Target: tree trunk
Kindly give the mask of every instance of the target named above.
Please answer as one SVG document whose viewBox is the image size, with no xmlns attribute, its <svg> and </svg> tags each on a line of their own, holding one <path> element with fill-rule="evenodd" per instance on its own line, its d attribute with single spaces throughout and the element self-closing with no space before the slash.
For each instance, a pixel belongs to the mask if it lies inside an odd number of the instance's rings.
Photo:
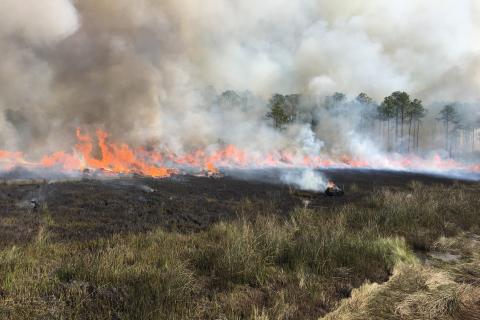
<svg viewBox="0 0 480 320">
<path fill-rule="evenodd" d="M 447 119 L 446 124 L 446 144 L 445 146 L 447 153 L 449 149 L 449 123 Z"/>
<path fill-rule="evenodd" d="M 390 151 L 390 119 L 388 119 L 387 122 L 387 150 Z"/>
<path fill-rule="evenodd" d="M 472 153 L 474 153 L 475 149 L 475 128 L 472 128 Z"/>
<path fill-rule="evenodd" d="M 454 128 L 452 137 L 453 141 L 451 145 L 451 158 L 455 158 L 457 153 L 458 134 L 458 133 Z"/>
<path fill-rule="evenodd" d="M 398 132 L 399 116 L 399 111 L 398 107 L 396 107 L 396 111 L 395 124 L 395 150 L 397 150 L 398 144 Z"/>
<path fill-rule="evenodd" d="M 380 134 L 381 140 L 384 146 L 385 146 L 385 129 L 384 120 L 380 120 Z"/>
<path fill-rule="evenodd" d="M 383 121 L 381 120 L 379 120 L 379 137 L 383 137 Z M 378 139 L 377 140 L 378 142 Z"/>
<path fill-rule="evenodd" d="M 417 120 L 417 152 L 418 154 L 419 145 L 418 140 L 419 142 L 418 138 L 420 135 L 420 120 Z"/>
<path fill-rule="evenodd" d="M 412 151 L 415 152 L 416 150 L 416 125 L 415 120 L 413 120 L 412 133 Z"/>
<path fill-rule="evenodd" d="M 371 117 L 369 117 L 367 121 L 367 125 L 369 129 L 369 134 L 372 134 L 374 132 L 375 128 L 375 120 Z"/>
<path fill-rule="evenodd" d="M 404 150 L 404 108 L 402 105 L 401 112 L 401 126 L 400 131 L 401 129 L 400 138 L 400 150 L 403 154 Z"/>
<path fill-rule="evenodd" d="M 450 137 L 451 138 L 450 149 L 450 158 L 454 158 L 456 146 L 456 132 L 454 131 Z"/>
<path fill-rule="evenodd" d="M 410 151 L 410 143 L 411 139 L 412 125 L 412 119 L 413 121 L 412 117 L 410 117 L 409 124 L 408 140 L 408 154 Z"/>
</svg>

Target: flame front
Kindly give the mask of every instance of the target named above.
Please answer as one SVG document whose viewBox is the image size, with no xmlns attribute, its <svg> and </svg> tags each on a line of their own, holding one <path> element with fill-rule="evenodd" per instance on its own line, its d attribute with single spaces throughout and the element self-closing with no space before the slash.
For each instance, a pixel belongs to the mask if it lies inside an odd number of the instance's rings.
<svg viewBox="0 0 480 320">
<path fill-rule="evenodd" d="M 332 167 L 339 168 L 368 168 L 418 170 L 459 170 L 473 172 L 480 172 L 480 164 L 466 165 L 450 159 L 446 160 L 437 155 L 429 160 L 413 155 L 405 155 L 370 161 L 344 156 L 337 159 L 323 158 L 319 155 L 310 157 L 291 150 L 283 150 L 271 152 L 265 154 L 243 150 L 233 145 L 229 145 L 214 150 L 198 149 L 186 154 L 179 155 L 169 152 L 150 151 L 143 148 L 133 148 L 129 145 L 110 142 L 108 133 L 102 130 L 97 130 L 94 138 L 77 128 L 76 134 L 77 142 L 71 152 L 63 151 L 58 151 L 43 157 L 38 162 L 28 161 L 22 153 L 0 150 L 0 169 L 8 170 L 16 166 L 21 166 L 29 168 L 52 168 L 69 172 L 81 171 L 86 169 L 102 171 L 106 174 L 136 174 L 158 178 L 167 177 L 178 172 L 182 168 L 194 168 L 204 171 L 209 175 L 219 173 L 219 167 L 240 168 L 291 167 L 326 168 Z"/>
<path fill-rule="evenodd" d="M 97 130 L 96 134 L 100 151 L 100 158 L 96 158 L 92 156 L 93 146 L 92 138 L 88 135 L 82 135 L 79 129 L 77 129 L 77 136 L 78 142 L 75 148 L 82 155 L 83 161 L 83 167 L 87 168 L 110 171 L 114 173 L 136 173 L 148 176 L 157 177 L 166 177 L 170 175 L 170 171 L 164 167 L 160 167 L 150 163 L 148 156 L 142 159 L 141 152 L 136 152 L 127 145 L 123 144 L 107 143 L 107 139 L 108 135 L 105 131 Z"/>
</svg>

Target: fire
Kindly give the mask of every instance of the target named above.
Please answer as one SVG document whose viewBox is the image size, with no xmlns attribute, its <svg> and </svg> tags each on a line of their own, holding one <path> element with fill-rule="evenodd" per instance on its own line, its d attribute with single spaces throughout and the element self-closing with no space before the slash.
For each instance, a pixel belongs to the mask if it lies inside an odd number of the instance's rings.
<svg viewBox="0 0 480 320">
<path fill-rule="evenodd" d="M 207 163 L 206 164 L 206 168 L 207 172 L 212 173 L 210 174 L 215 174 L 219 173 L 219 170 L 215 167 L 213 163 L 209 162 Z"/>
<path fill-rule="evenodd" d="M 23 158 L 23 154 L 20 152 L 12 152 L 1 150 L 0 151 L 0 165 L 3 161 L 4 163 L 15 162 L 22 162 Z"/>
<path fill-rule="evenodd" d="M 72 155 L 66 153 L 62 151 L 58 151 L 50 155 L 45 156 L 41 159 L 40 163 L 42 167 L 52 167 L 60 165 L 66 170 L 70 171 L 75 170 L 81 167 L 81 163 L 78 158 Z"/>
<path fill-rule="evenodd" d="M 97 130 L 96 134 L 100 151 L 100 157 L 96 158 L 92 155 L 93 147 L 94 146 L 90 135 L 83 135 L 79 129 L 77 129 L 77 136 L 78 142 L 75 148 L 82 156 L 84 162 L 83 166 L 88 168 L 97 169 L 106 169 L 114 173 L 136 173 L 148 176 L 157 177 L 168 177 L 171 173 L 166 167 L 160 167 L 150 163 L 147 159 L 140 157 L 141 153 L 137 153 L 126 144 L 107 143 L 108 134 L 105 131 Z"/>
<path fill-rule="evenodd" d="M 327 184 L 327 187 L 325 188 L 330 189 L 334 189 L 336 188 L 336 184 L 331 180 L 329 180 Z"/>
<path fill-rule="evenodd" d="M 217 175 L 220 167 L 240 168 L 283 167 L 336 168 L 366 168 L 420 170 L 460 170 L 472 172 L 480 172 L 480 164 L 465 165 L 452 160 L 446 160 L 436 156 L 431 159 L 426 159 L 413 155 L 392 156 L 374 161 L 369 161 L 347 156 L 343 156 L 337 159 L 325 158 L 319 156 L 307 156 L 291 150 L 280 150 L 264 154 L 257 152 L 251 152 L 241 149 L 234 145 L 228 145 L 213 150 L 209 148 L 205 149 L 200 148 L 188 153 L 178 155 L 167 150 L 148 150 L 144 148 L 133 148 L 127 144 L 111 142 L 108 133 L 102 130 L 97 130 L 94 137 L 77 129 L 76 134 L 77 142 L 70 152 L 60 150 L 41 158 L 38 162 L 27 161 L 23 153 L 0 150 L 0 169 L 8 170 L 16 166 L 22 166 L 36 168 L 52 168 L 72 172 L 79 172 L 85 169 L 101 171 L 105 174 L 137 174 L 159 178 L 166 177 L 179 172 L 180 168 L 191 168 L 204 171 L 209 175 Z"/>
</svg>

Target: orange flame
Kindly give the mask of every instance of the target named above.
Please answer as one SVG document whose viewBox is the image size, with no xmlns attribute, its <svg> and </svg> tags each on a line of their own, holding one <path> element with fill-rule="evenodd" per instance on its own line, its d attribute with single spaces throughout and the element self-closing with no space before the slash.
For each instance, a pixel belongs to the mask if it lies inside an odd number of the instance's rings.
<svg viewBox="0 0 480 320">
<path fill-rule="evenodd" d="M 286 150 L 275 151 L 265 154 L 243 150 L 231 144 L 217 150 L 203 149 L 198 149 L 186 154 L 178 155 L 167 151 L 161 152 L 139 148 L 135 149 L 126 144 L 109 142 L 108 133 L 102 130 L 97 130 L 94 138 L 78 129 L 76 133 L 77 141 L 72 152 L 58 151 L 43 157 L 37 162 L 26 161 L 22 153 L 0 150 L 0 169 L 7 170 L 19 165 L 29 167 L 53 168 L 68 171 L 80 171 L 87 168 L 111 174 L 137 174 L 154 177 L 166 177 L 178 172 L 178 167 L 190 167 L 204 170 L 211 174 L 219 174 L 219 167 L 232 167 L 236 168 L 253 167 L 298 167 L 321 168 L 335 167 L 350 168 L 376 168 L 452 170 L 460 170 L 474 172 L 480 172 L 480 164 L 465 165 L 453 160 L 446 160 L 437 155 L 432 159 L 426 159 L 413 155 L 389 157 L 372 162 L 347 156 L 343 156 L 337 159 L 325 158 L 319 156 L 305 156 L 298 152 Z"/>
<path fill-rule="evenodd" d="M 99 159 L 92 156 L 93 146 L 92 140 L 89 135 L 82 135 L 79 129 L 77 129 L 77 138 L 79 142 L 76 146 L 76 150 L 82 155 L 86 167 L 94 169 L 107 170 L 116 173 L 136 173 L 148 176 L 157 177 L 165 177 L 169 176 L 171 172 L 166 168 L 153 165 L 148 163 L 144 160 L 139 158 L 135 151 L 133 151 L 127 144 L 121 144 L 107 143 L 108 134 L 104 131 L 98 129 L 96 133 L 101 156 Z"/>
</svg>

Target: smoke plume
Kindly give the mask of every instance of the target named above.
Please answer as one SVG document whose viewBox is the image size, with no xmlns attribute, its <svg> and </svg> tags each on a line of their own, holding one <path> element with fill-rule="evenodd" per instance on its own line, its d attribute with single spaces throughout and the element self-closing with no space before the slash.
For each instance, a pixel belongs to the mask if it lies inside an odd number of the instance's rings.
<svg viewBox="0 0 480 320">
<path fill-rule="evenodd" d="M 287 171 L 283 173 L 280 177 L 281 181 L 287 184 L 292 185 L 302 190 L 305 190 L 318 192 L 322 192 L 326 189 L 327 185 L 327 178 L 320 172 L 309 169 L 298 171 Z"/>
<path fill-rule="evenodd" d="M 277 0 L 257 1 L 209 0 L 203 1 L 181 0 L 77 0 L 1 0 L 0 5 L 0 83 L 0 148 L 22 151 L 34 156 L 60 149 L 68 150 L 74 143 L 77 126 L 86 130 L 105 129 L 118 141 L 181 152 L 193 147 L 231 143 L 253 152 L 295 146 L 305 154 L 317 154 L 324 150 L 324 141 L 338 141 L 327 150 L 346 149 L 353 153 L 363 152 L 362 145 L 355 143 L 354 124 L 358 122 L 358 114 L 347 119 L 315 110 L 307 110 L 313 119 L 321 119 L 321 124 L 313 132 L 309 124 L 297 122 L 284 131 L 274 130 L 265 118 L 267 112 L 266 101 L 272 93 L 300 93 L 322 97 L 338 90 L 352 97 L 363 91 L 378 100 L 396 90 L 404 90 L 426 102 L 458 100 L 472 102 L 479 101 L 480 69 L 480 3 L 473 0 L 409 0 L 398 2 L 375 0 L 362 1 L 332 0 Z M 228 89 L 249 92 L 241 109 L 233 103 L 218 103 L 213 97 Z M 340 125 L 342 134 L 336 134 Z"/>
</svg>

